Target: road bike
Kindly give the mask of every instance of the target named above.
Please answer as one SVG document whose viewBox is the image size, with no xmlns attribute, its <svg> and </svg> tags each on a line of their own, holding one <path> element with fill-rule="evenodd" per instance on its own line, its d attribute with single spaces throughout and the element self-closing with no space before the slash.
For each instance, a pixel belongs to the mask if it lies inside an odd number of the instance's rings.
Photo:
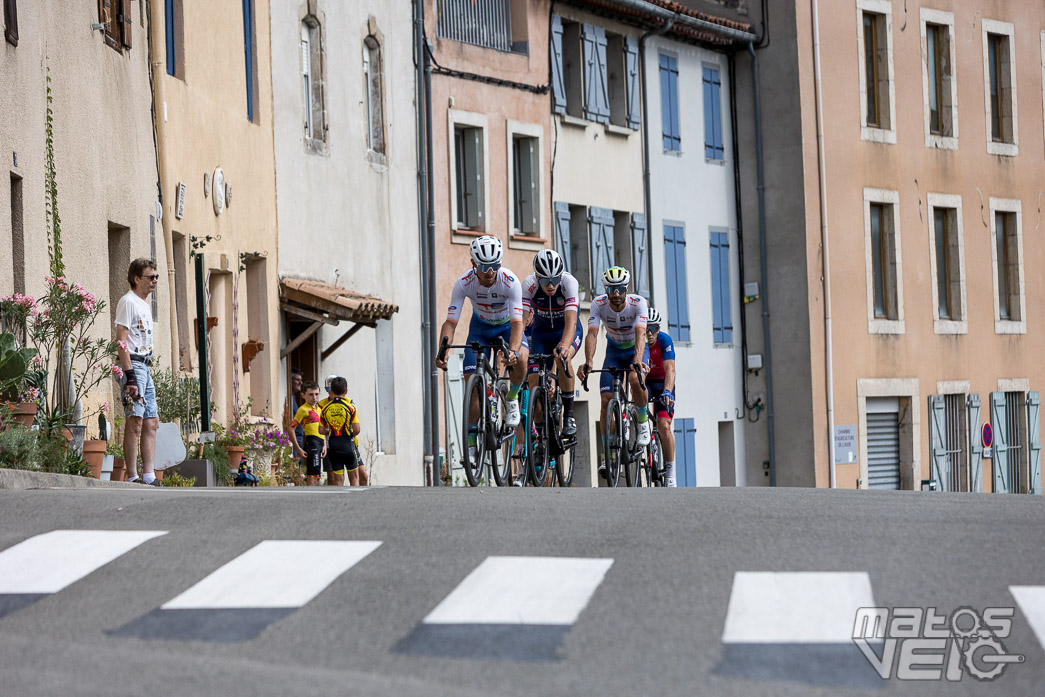
<svg viewBox="0 0 1045 697">
<path fill-rule="evenodd" d="M 565 439 L 562 434 L 564 410 L 555 367 L 556 354 L 530 354 L 530 363 L 537 365 L 538 382 L 530 391 L 526 421 L 525 476 L 534 486 L 544 486 L 549 470 L 554 469 L 559 487 L 569 487 L 572 482 L 574 467 L 574 450 L 576 438 Z M 568 365 L 562 362 L 565 377 L 572 378 Z"/>
<path fill-rule="evenodd" d="M 629 400 L 625 383 L 628 373 L 634 371 L 640 378 L 639 382 L 645 392 L 647 390 L 641 379 L 642 374 L 638 364 L 633 364 L 627 368 L 610 367 L 599 370 L 590 370 L 588 375 L 599 373 L 609 373 L 612 377 L 611 397 L 606 410 L 605 430 L 603 434 L 603 463 L 605 467 L 607 484 L 611 487 L 618 487 L 621 471 L 624 471 L 626 486 L 636 486 L 636 470 L 642 448 L 636 445 L 638 417 L 637 407 Z M 582 382 L 583 389 L 588 392 L 587 375 Z"/>
<path fill-rule="evenodd" d="M 506 424 L 507 394 L 510 388 L 509 378 L 501 372 L 509 359 L 508 347 L 501 338 L 489 346 L 474 341 L 464 345 L 452 345 L 444 338 L 439 351 L 438 360 L 443 360 L 448 349 L 461 349 L 470 348 L 476 355 L 477 371 L 468 378 L 464 395 L 462 416 L 463 448 L 462 464 L 469 486 L 476 487 L 482 482 L 487 459 L 497 487 L 510 485 L 511 473 L 510 449 L 507 453 L 501 452 L 505 445 L 513 440 L 517 429 Z M 468 445 L 470 436 L 475 438 L 475 446 Z M 496 354 L 500 354 L 503 360 L 497 362 Z M 491 352 L 496 355 L 493 362 L 489 356 Z M 472 417 L 473 409 L 477 414 L 477 419 Z"/>
<path fill-rule="evenodd" d="M 667 487 L 667 475 L 659 431 L 655 421 L 651 426 L 651 439 L 649 444 L 640 451 L 635 481 L 635 487 Z M 651 413 L 649 418 L 654 419 L 655 408 Z M 655 401 L 660 401 L 663 397 Z"/>
</svg>

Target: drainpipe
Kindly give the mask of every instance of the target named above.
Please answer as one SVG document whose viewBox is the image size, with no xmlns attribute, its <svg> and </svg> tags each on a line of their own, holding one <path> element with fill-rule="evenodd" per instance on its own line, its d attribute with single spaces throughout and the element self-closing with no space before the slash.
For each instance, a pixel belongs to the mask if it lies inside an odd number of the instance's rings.
<svg viewBox="0 0 1045 697">
<path fill-rule="evenodd" d="M 820 50 L 820 39 L 818 13 L 818 0 L 812 0 L 813 39 L 814 59 L 814 80 L 816 100 L 816 113 L 821 234 L 821 242 L 823 261 L 822 281 L 824 297 L 825 360 L 827 413 L 828 426 L 827 430 L 830 488 L 836 488 L 836 478 L 834 428 L 833 359 L 833 343 L 831 305 L 830 263 L 827 206 L 827 191 L 825 149 Z"/>
<path fill-rule="evenodd" d="M 639 59 L 641 74 L 640 82 L 641 88 L 642 112 L 642 146 L 644 198 L 647 233 L 647 261 L 648 267 L 647 276 L 651 281 L 649 285 L 650 297 L 649 301 L 652 306 L 655 295 L 652 280 L 654 276 L 652 257 L 654 224 L 651 213 L 651 183 L 649 131 L 648 117 L 645 48 L 647 39 L 662 35 L 671 29 L 674 23 L 674 19 L 667 19 L 665 23 L 661 28 L 645 32 L 639 39 Z"/>
<path fill-rule="evenodd" d="M 434 178 L 429 174 L 427 180 L 427 283 L 428 307 L 426 341 L 429 347 L 430 360 L 429 375 L 429 385 L 431 408 L 429 413 L 430 425 L 430 444 L 433 460 L 432 480 L 434 486 L 441 486 L 441 474 L 439 462 L 439 418 L 438 373 L 434 360 L 436 337 L 436 288 L 434 190 Z M 431 47 L 423 35 L 424 45 L 425 135 L 426 146 L 425 150 L 429 173 L 433 162 L 433 141 L 431 92 L 431 76 L 432 72 Z"/>
<path fill-rule="evenodd" d="M 769 301 L 766 240 L 765 186 L 759 78 L 759 65 L 753 43 L 748 43 L 747 49 L 752 61 L 753 99 L 755 130 L 759 232 L 761 294 L 765 360 L 769 461 L 770 486 L 776 486 L 774 411 Z"/>
</svg>

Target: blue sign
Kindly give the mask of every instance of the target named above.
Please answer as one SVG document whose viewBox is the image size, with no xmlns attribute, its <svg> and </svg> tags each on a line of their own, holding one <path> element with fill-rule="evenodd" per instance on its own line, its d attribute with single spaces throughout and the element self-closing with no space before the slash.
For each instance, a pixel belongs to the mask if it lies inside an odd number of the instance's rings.
<svg viewBox="0 0 1045 697">
<path fill-rule="evenodd" d="M 993 444 L 993 431 L 990 423 L 984 423 L 981 430 L 982 442 L 984 448 L 991 448 Z"/>
</svg>

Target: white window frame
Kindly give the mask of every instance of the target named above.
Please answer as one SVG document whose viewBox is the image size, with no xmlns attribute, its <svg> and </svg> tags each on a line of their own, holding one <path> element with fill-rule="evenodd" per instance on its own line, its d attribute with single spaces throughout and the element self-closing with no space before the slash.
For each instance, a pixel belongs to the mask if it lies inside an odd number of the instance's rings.
<svg viewBox="0 0 1045 697">
<path fill-rule="evenodd" d="M 1005 199 L 990 197 L 989 202 L 991 257 L 991 263 L 993 283 L 995 330 L 997 334 L 1026 334 L 1026 303 L 1025 262 L 1023 242 L 1022 209 L 1021 201 L 1017 199 Z M 996 212 L 1014 213 L 1016 217 L 1016 227 L 1018 266 L 1018 278 L 1020 314 L 1020 320 L 1002 320 L 1000 314 L 1000 307 L 998 275 Z"/>
<path fill-rule="evenodd" d="M 894 59 L 892 32 L 892 3 L 888 0 L 857 0 L 857 27 L 859 67 L 861 139 L 867 141 L 890 144 L 897 144 L 896 125 Z M 866 84 L 863 15 L 865 11 L 884 15 L 885 19 L 888 63 L 889 128 L 869 127 L 867 123 L 867 103 L 868 85 Z"/>
<path fill-rule="evenodd" d="M 476 236 L 490 232 L 489 139 L 488 117 L 484 114 L 452 109 L 448 109 L 448 134 L 450 201 L 450 226 L 453 233 L 452 241 L 469 245 Z M 458 224 L 457 204 L 455 130 L 458 125 L 482 129 L 483 137 L 483 226 L 479 231 L 463 228 Z"/>
<path fill-rule="evenodd" d="M 901 484 L 906 476 L 908 480 L 916 490 L 922 478 L 921 418 L 923 410 L 921 407 L 919 378 L 888 378 L 884 379 L 858 379 L 858 418 L 860 481 L 860 489 L 868 489 L 867 416 L 867 398 L 886 397 L 910 398 L 911 440 L 911 462 L 907 471 L 901 473 Z"/>
<path fill-rule="evenodd" d="M 962 197 L 959 195 L 927 193 L 928 210 L 929 245 L 934 327 L 935 334 L 968 334 L 966 283 L 962 205 Z M 956 210 L 956 230 L 958 246 L 958 270 L 960 289 L 960 320 L 941 319 L 939 309 L 938 271 L 937 267 L 935 212 L 935 208 L 952 209 Z"/>
<path fill-rule="evenodd" d="M 545 224 L 546 214 L 545 194 L 547 190 L 544 173 L 544 126 L 509 119 L 506 123 L 507 183 L 507 219 L 509 223 L 509 247 L 537 251 L 544 248 L 547 233 Z M 538 207 L 537 220 L 537 231 L 533 236 L 541 238 L 540 242 L 529 239 L 519 239 L 532 236 L 515 232 L 518 228 L 515 219 L 514 192 L 514 139 L 517 136 L 536 138 L 538 151 L 536 175 L 538 180 L 538 191 L 536 199 Z"/>
<path fill-rule="evenodd" d="M 920 23 L 922 59 L 922 75 L 924 118 L 925 147 L 954 150 L 959 148 L 957 70 L 955 40 L 955 25 L 953 13 L 925 8 L 920 8 Z M 927 34 L 927 24 L 933 24 L 947 26 L 949 33 L 948 49 L 950 70 L 949 85 L 951 109 L 950 124 L 952 135 L 948 136 L 933 134 L 930 129 L 931 115 L 929 95 L 929 62 Z"/>
<path fill-rule="evenodd" d="M 985 99 L 984 103 L 986 120 L 986 145 L 988 154 L 1002 156 L 1019 156 L 1018 108 L 1018 83 L 1016 71 L 1016 49 L 1013 24 L 984 18 L 981 23 Z M 1012 143 L 997 143 L 993 141 L 991 121 L 991 108 L 988 34 L 1006 35 L 1009 39 L 1010 89 L 1012 97 Z"/>
<path fill-rule="evenodd" d="M 865 260 L 868 324 L 869 334 L 905 334 L 904 305 L 900 218 L 899 211 L 899 195 L 897 191 L 873 188 L 863 188 L 863 207 L 865 238 Z M 894 253 L 896 261 L 896 290 L 897 315 L 896 319 L 876 318 L 874 308 L 874 280 L 870 208 L 871 203 L 887 204 L 893 207 L 892 214 Z"/>
</svg>

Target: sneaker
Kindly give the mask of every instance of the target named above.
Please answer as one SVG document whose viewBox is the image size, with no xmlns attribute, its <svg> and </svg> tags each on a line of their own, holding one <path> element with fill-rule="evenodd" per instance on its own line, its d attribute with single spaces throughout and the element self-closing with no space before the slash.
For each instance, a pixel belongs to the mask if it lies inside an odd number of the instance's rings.
<svg viewBox="0 0 1045 697">
<path fill-rule="evenodd" d="M 510 427 L 517 427 L 520 422 L 520 407 L 518 399 L 509 399 L 506 403 L 505 423 Z"/>
<path fill-rule="evenodd" d="M 643 422 L 639 422 L 637 425 L 636 446 L 643 447 L 649 444 L 651 440 L 651 425 L 649 420 Z"/>
<path fill-rule="evenodd" d="M 512 483 L 513 488 L 514 487 L 519 487 L 521 488 L 525 486 L 525 484 L 524 480 L 520 477 L 521 478 L 516 478 Z"/>
<path fill-rule="evenodd" d="M 666 487 L 677 487 L 677 483 L 675 477 L 667 477 L 666 480 Z"/>
<path fill-rule="evenodd" d="M 153 480 L 153 482 L 147 484 L 150 486 L 159 487 L 163 487 L 162 480 L 158 478 Z M 142 480 L 143 482 L 144 484 L 144 480 Z"/>
<path fill-rule="evenodd" d="M 600 464 L 598 468 L 598 474 L 601 478 L 606 479 L 608 478 L 608 472 L 607 468 L 605 464 Z"/>
<path fill-rule="evenodd" d="M 478 454 L 477 446 L 473 445 L 468 447 L 468 462 L 473 464 L 477 464 Z"/>
</svg>

